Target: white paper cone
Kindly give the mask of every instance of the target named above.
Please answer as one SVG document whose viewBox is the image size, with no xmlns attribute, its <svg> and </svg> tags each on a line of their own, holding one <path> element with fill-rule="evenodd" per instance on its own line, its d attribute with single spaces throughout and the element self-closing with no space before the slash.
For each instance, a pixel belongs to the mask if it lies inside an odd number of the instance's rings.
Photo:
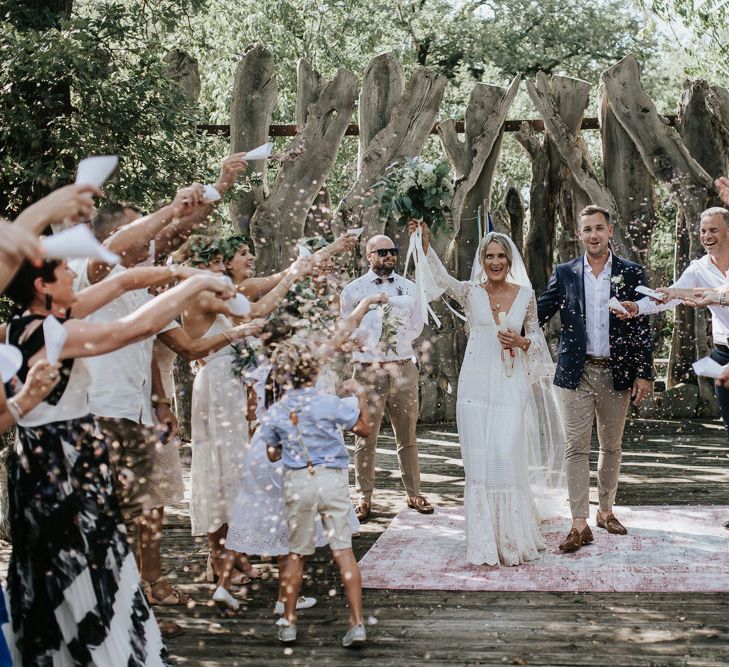
<svg viewBox="0 0 729 667">
<path fill-rule="evenodd" d="M 696 375 L 710 378 L 717 379 L 723 371 L 724 367 L 710 357 L 707 356 L 693 363 L 692 367 Z"/>
<path fill-rule="evenodd" d="M 251 311 L 251 302 L 242 294 L 236 294 L 236 296 L 226 302 L 231 313 L 236 316 L 241 317 L 248 315 Z"/>
<path fill-rule="evenodd" d="M 45 249 L 47 257 L 52 259 L 85 258 L 95 259 L 111 265 L 119 264 L 120 257 L 106 248 L 98 242 L 86 225 L 79 224 L 48 237 L 44 237 L 41 241 L 41 245 Z"/>
<path fill-rule="evenodd" d="M 114 155 L 109 156 L 95 156 L 86 158 L 80 161 L 77 169 L 76 184 L 81 185 L 85 185 L 89 184 L 101 188 L 104 183 L 117 167 L 118 163 L 118 157 Z"/>
<path fill-rule="evenodd" d="M 608 302 L 608 308 L 615 310 L 623 314 L 629 315 L 629 312 L 616 297 L 612 296 Z"/>
<path fill-rule="evenodd" d="M 304 245 L 299 245 L 298 248 L 298 258 L 304 258 L 312 255 L 312 253 L 310 249 Z"/>
<path fill-rule="evenodd" d="M 272 152 L 273 148 L 273 142 L 268 142 L 247 152 L 244 157 L 245 161 L 262 160 L 268 159 Z"/>
<path fill-rule="evenodd" d="M 0 378 L 3 383 L 9 382 L 16 374 L 22 365 L 23 358 L 20 350 L 14 346 L 6 344 L 0 344 Z"/>
<path fill-rule="evenodd" d="M 655 299 L 659 301 L 666 301 L 667 295 L 663 294 L 645 286 L 641 285 L 635 288 L 635 291 L 639 293 L 650 297 Z"/>
<path fill-rule="evenodd" d="M 356 228 L 348 229 L 346 233 L 349 235 L 355 236 L 355 237 L 359 238 L 362 234 L 364 230 L 364 227 L 360 227 Z"/>
<path fill-rule="evenodd" d="M 203 191 L 203 200 L 206 202 L 214 202 L 220 200 L 221 196 L 218 190 L 212 186 L 206 184 Z"/>
<path fill-rule="evenodd" d="M 68 335 L 64 327 L 53 315 L 48 315 L 44 321 L 43 328 L 45 343 L 46 356 L 49 363 L 54 364 L 58 362 L 62 350 Z"/>
</svg>

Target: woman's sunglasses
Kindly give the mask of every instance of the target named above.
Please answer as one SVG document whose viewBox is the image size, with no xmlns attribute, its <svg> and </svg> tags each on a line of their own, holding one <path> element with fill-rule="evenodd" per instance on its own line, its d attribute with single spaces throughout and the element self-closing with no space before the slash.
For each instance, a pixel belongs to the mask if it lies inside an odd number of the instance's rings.
<svg viewBox="0 0 729 667">
<path fill-rule="evenodd" d="M 384 258 L 389 254 L 393 256 L 397 257 L 399 253 L 399 247 L 392 247 L 394 248 L 378 249 L 374 251 L 379 257 Z"/>
</svg>

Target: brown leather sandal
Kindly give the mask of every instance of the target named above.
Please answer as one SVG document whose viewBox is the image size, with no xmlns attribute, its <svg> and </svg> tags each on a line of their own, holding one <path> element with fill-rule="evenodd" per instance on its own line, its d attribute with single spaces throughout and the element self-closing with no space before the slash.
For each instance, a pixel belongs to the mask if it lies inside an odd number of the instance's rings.
<svg viewBox="0 0 729 667">
<path fill-rule="evenodd" d="M 191 596 L 181 591 L 176 587 L 169 584 L 165 577 L 161 577 L 152 582 L 142 581 L 142 587 L 147 598 L 149 604 L 160 606 L 172 606 L 185 605 L 191 600 Z M 170 591 L 165 597 L 160 597 L 155 591 L 155 586 L 161 583 L 166 583 L 169 587 Z"/>
<path fill-rule="evenodd" d="M 369 521 L 371 510 L 371 504 L 364 501 L 360 501 L 355 508 L 355 514 L 360 523 L 365 523 Z"/>
</svg>

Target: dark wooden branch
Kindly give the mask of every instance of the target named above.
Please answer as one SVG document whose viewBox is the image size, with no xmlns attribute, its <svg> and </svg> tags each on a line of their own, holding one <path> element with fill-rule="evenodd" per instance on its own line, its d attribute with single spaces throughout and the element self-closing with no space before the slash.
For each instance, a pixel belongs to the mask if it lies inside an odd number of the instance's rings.
<svg viewBox="0 0 729 667">
<path fill-rule="evenodd" d="M 533 130 L 539 132 L 544 131 L 544 122 L 540 119 L 516 119 L 514 120 L 506 120 L 504 124 L 504 131 L 508 133 L 518 132 L 524 122 Z M 286 137 L 295 136 L 297 132 L 297 126 L 293 124 L 271 124 L 269 130 L 269 137 Z M 199 124 L 196 130 L 210 134 L 229 136 L 229 125 L 219 124 Z M 598 117 L 589 117 L 582 120 L 581 130 L 599 130 L 599 124 Z M 346 136 L 359 136 L 359 126 L 355 124 L 349 124 L 345 133 Z M 465 132 L 465 121 L 458 121 L 454 123 L 456 133 L 461 134 Z M 676 115 L 665 116 L 671 126 L 676 125 Z M 429 133 L 438 134 L 438 126 L 436 123 Z"/>
</svg>

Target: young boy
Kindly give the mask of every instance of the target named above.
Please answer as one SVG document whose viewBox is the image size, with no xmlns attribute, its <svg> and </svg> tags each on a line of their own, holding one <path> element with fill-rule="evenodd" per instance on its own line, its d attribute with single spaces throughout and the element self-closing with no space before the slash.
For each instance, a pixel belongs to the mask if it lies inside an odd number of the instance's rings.
<svg viewBox="0 0 729 667">
<path fill-rule="evenodd" d="M 284 498 L 288 517 L 289 539 L 289 555 L 282 577 L 285 611 L 278 623 L 278 639 L 285 643 L 295 642 L 297 636 L 296 619 L 296 604 L 302 583 L 305 557 L 315 552 L 315 518 L 320 515 L 334 559 L 340 571 L 350 611 L 349 628 L 342 640 L 343 647 L 361 646 L 367 639 L 362 615 L 360 571 L 351 547 L 351 530 L 349 516 L 351 508 L 348 479 L 349 456 L 340 429 L 347 429 L 365 438 L 370 432 L 371 428 L 364 390 L 354 381 L 344 382 L 342 390 L 355 395 L 356 401 L 351 397 L 343 399 L 314 389 L 320 364 L 307 343 L 293 339 L 278 346 L 272 358 L 274 380 L 285 392 L 283 398 L 273 405 L 262 419 L 260 437 L 267 444 L 269 460 L 283 459 L 284 470 Z"/>
</svg>

